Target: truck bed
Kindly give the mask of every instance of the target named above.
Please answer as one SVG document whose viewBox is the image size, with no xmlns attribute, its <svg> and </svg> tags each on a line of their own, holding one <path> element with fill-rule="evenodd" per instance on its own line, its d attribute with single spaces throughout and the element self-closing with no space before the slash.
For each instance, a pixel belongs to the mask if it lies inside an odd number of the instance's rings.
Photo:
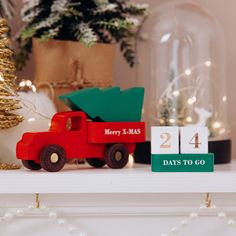
<svg viewBox="0 0 236 236">
<path fill-rule="evenodd" d="M 143 122 L 88 122 L 88 142 L 91 143 L 132 143 L 145 142 L 145 123 Z"/>
<path fill-rule="evenodd" d="M 144 93 L 144 88 L 137 87 L 125 90 L 122 90 L 118 87 L 112 87 L 110 88 L 101 89 L 99 88 L 89 88 L 80 90 L 61 96 L 60 95 L 60 99 L 70 108 L 74 111 L 81 111 L 85 112 L 90 119 L 95 121 L 114 122 L 140 122 L 141 118 L 142 109 Z"/>
</svg>

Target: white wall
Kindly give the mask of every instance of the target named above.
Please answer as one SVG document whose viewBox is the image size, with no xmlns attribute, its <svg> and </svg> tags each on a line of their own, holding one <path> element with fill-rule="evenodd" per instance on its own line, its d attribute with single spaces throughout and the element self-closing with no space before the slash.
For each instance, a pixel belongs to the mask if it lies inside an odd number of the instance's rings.
<svg viewBox="0 0 236 236">
<path fill-rule="evenodd" d="M 226 44 L 227 66 L 227 79 L 226 77 L 228 100 L 228 111 L 229 123 L 231 126 L 234 122 L 236 125 L 236 109 L 234 109 L 234 101 L 236 100 L 235 85 L 236 85 L 235 78 L 236 67 L 235 63 L 236 59 L 236 31 L 235 27 L 236 21 L 236 0 L 195 0 L 210 11 L 218 20 L 223 29 L 225 34 Z M 135 70 L 130 70 L 120 54 L 117 57 L 115 68 L 115 79 L 117 84 L 123 87 L 129 87 L 135 84 Z M 21 74 L 20 72 L 18 77 L 22 78 L 29 79 L 33 78 L 33 65 L 32 60 Z M 167 0 L 135 0 L 136 2 L 143 3 L 150 3 L 151 6 L 153 6 L 166 1 Z M 21 24 L 18 15 L 12 22 L 12 25 L 14 29 L 13 32 L 17 32 L 21 26 Z M 236 144 L 236 127 L 233 127 L 231 135 L 233 140 L 233 144 Z M 20 9 L 21 5 L 21 0 L 17 0 L 16 4 Z M 234 145 L 233 150 L 233 156 L 236 156 L 236 145 Z"/>
</svg>

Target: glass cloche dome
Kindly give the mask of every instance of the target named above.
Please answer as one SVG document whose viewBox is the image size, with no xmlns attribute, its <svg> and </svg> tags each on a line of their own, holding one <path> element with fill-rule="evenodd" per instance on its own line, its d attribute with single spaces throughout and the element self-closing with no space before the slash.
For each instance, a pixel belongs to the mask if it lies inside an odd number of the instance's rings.
<svg viewBox="0 0 236 236">
<path fill-rule="evenodd" d="M 140 86 L 144 86 L 146 90 L 143 113 L 143 118 L 147 125 L 147 130 L 156 125 L 163 126 L 207 126 L 209 130 L 209 138 L 216 140 L 221 140 L 227 138 L 227 100 L 225 82 L 226 77 L 225 72 L 225 60 L 224 35 L 215 18 L 207 11 L 199 5 L 190 1 L 182 0 L 174 0 L 157 6 L 150 14 L 140 30 L 137 47 L 138 60 L 137 73 L 137 82 Z"/>
</svg>

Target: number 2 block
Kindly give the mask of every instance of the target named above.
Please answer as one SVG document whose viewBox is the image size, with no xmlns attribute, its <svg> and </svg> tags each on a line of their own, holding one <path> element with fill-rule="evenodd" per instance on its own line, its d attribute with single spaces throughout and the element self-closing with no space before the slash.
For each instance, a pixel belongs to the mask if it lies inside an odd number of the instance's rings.
<svg viewBox="0 0 236 236">
<path fill-rule="evenodd" d="M 207 127 L 181 127 L 180 130 L 181 136 L 180 149 L 181 153 L 185 154 L 192 153 L 202 153 L 200 154 L 208 153 L 208 131 Z"/>
<path fill-rule="evenodd" d="M 178 154 L 179 152 L 179 128 L 177 127 L 168 127 L 163 126 L 159 127 L 152 127 L 151 130 L 151 153 L 154 154 Z"/>
</svg>

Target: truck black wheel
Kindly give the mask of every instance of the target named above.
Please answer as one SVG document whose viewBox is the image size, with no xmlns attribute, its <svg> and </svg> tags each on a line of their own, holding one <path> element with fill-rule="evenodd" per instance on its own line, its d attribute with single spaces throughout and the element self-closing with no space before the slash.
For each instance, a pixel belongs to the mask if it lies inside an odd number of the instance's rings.
<svg viewBox="0 0 236 236">
<path fill-rule="evenodd" d="M 124 167 L 128 162 L 129 157 L 129 153 L 127 148 L 125 145 L 121 144 L 114 144 L 114 145 L 107 147 L 105 153 L 104 158 L 107 165 L 111 168 L 116 169 L 120 169 Z"/>
<path fill-rule="evenodd" d="M 66 163 L 66 155 L 64 149 L 58 145 L 47 145 L 41 150 L 40 155 L 40 163 L 43 169 L 49 172 L 56 172 L 62 169 Z"/>
<path fill-rule="evenodd" d="M 40 170 L 42 168 L 41 165 L 32 160 L 22 160 L 22 162 L 23 166 L 27 168 L 27 169 L 34 170 Z"/>
<path fill-rule="evenodd" d="M 89 165 L 96 168 L 101 168 L 106 164 L 105 161 L 101 160 L 103 159 L 97 158 L 88 158 L 86 159 Z"/>
</svg>

